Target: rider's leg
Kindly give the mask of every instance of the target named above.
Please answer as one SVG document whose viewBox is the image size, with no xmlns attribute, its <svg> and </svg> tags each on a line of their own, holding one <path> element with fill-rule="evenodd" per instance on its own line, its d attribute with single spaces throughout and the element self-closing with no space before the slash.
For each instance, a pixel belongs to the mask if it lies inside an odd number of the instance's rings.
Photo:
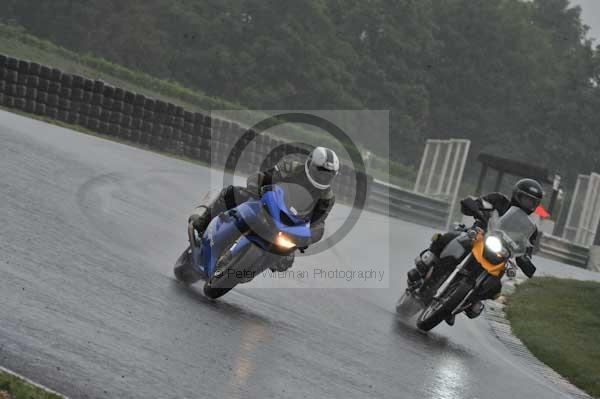
<svg viewBox="0 0 600 399">
<path fill-rule="evenodd" d="M 465 310 L 465 314 L 472 319 L 478 317 L 483 311 L 485 306 L 481 300 L 491 299 L 495 299 L 501 292 L 502 287 L 501 280 L 498 278 L 490 276 L 485 280 L 480 288 L 479 296 L 479 300 L 475 301 L 471 307 Z"/>
<path fill-rule="evenodd" d="M 471 319 L 473 319 L 479 316 L 483 311 L 485 307 L 485 306 L 481 300 L 478 300 L 472 304 L 472 306 L 465 310 L 465 314 Z"/>
<path fill-rule="evenodd" d="M 190 216 L 188 222 L 198 234 L 201 237 L 208 226 L 214 215 L 216 215 L 226 210 L 227 210 L 225 198 L 228 188 L 223 189 L 212 203 L 198 206 Z"/>
<path fill-rule="evenodd" d="M 216 199 L 210 204 L 198 206 L 189 218 L 189 223 L 198 234 L 201 237 L 212 219 L 217 215 L 225 211 L 233 208 L 251 198 L 251 194 L 245 187 L 229 186 L 222 190 Z"/>
<path fill-rule="evenodd" d="M 460 234 L 456 232 L 449 232 L 444 234 L 436 234 L 432 237 L 430 247 L 419 255 L 415 260 L 415 268 L 408 271 L 408 280 L 409 286 L 419 286 L 423 279 L 430 270 L 433 265 L 439 261 L 441 253 L 448 244 Z"/>
<path fill-rule="evenodd" d="M 424 250 L 415 260 L 415 268 L 411 269 L 407 274 L 408 279 L 409 287 L 415 287 L 421 284 L 423 279 L 427 274 L 433 265 L 439 258 L 430 250 Z"/>
</svg>

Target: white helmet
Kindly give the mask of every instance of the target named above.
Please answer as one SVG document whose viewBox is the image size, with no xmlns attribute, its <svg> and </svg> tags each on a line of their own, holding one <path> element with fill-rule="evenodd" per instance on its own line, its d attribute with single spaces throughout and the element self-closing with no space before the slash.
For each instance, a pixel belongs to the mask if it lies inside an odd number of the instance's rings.
<svg viewBox="0 0 600 399">
<path fill-rule="evenodd" d="M 305 171 L 308 179 L 314 187 L 322 190 L 330 187 L 333 180 L 339 171 L 339 158 L 333 150 L 323 147 L 316 147 L 309 156 L 305 164 Z"/>
</svg>

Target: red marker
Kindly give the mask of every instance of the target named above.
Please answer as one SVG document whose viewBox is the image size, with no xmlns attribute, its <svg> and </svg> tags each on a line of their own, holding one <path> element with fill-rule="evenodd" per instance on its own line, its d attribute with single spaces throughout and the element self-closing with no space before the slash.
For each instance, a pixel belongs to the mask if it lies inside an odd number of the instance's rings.
<svg viewBox="0 0 600 399">
<path fill-rule="evenodd" d="M 551 216 L 550 215 L 540 204 L 536 209 L 535 212 L 541 219 L 545 219 Z"/>
</svg>

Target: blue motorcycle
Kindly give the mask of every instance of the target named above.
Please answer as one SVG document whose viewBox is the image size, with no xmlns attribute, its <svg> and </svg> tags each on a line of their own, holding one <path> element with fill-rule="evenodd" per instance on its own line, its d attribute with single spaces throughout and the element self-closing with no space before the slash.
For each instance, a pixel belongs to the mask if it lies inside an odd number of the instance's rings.
<svg viewBox="0 0 600 399">
<path fill-rule="evenodd" d="M 262 187 L 260 196 L 249 200 L 213 218 L 202 237 L 189 237 L 190 245 L 177 260 L 174 269 L 174 274 L 179 281 L 189 285 L 204 279 L 204 294 L 214 300 L 224 295 L 238 284 L 249 282 L 264 271 L 277 265 L 283 256 L 291 255 L 298 249 L 303 249 L 309 246 L 311 235 L 309 218 L 315 202 L 307 191 L 300 186 L 283 183 Z"/>
</svg>

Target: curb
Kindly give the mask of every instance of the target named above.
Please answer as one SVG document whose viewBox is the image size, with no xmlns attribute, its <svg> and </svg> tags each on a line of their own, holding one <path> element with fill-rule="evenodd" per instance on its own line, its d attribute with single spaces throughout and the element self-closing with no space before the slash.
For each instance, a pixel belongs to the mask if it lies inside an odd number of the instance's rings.
<svg viewBox="0 0 600 399">
<path fill-rule="evenodd" d="M 52 390 L 21 375 L 17 373 L 5 368 L 1 366 L 0 367 L 0 371 L 4 373 L 8 374 L 14 377 L 22 380 L 28 384 L 29 384 L 49 394 L 55 395 L 62 398 L 66 399 L 70 399 L 68 397 L 62 394 Z"/>
<path fill-rule="evenodd" d="M 537 359 L 527 348 L 520 339 L 513 335 L 512 329 L 504 311 L 505 306 L 504 302 L 506 297 L 514 292 L 514 286 L 526 280 L 521 278 L 515 281 L 510 281 L 504 284 L 503 291 L 503 295 L 497 301 L 487 301 L 485 316 L 491 330 L 498 339 L 503 343 L 506 348 L 526 366 L 542 376 L 547 380 L 557 387 L 559 391 L 570 397 L 580 399 L 595 399 L 572 384 L 566 379 L 544 363 Z"/>
</svg>

